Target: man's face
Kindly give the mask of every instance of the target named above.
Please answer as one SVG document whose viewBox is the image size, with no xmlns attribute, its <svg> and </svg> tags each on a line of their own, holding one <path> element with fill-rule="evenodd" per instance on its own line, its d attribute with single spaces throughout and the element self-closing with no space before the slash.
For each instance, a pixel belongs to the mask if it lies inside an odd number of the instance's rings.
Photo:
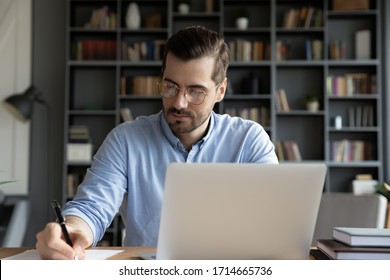
<svg viewBox="0 0 390 280">
<path fill-rule="evenodd" d="M 188 61 L 183 61 L 177 58 L 173 55 L 169 53 L 166 60 L 166 67 L 163 76 L 163 81 L 167 81 L 175 85 L 180 88 L 180 92 L 172 99 L 163 98 L 163 107 L 164 115 L 172 131 L 179 139 L 181 135 L 188 133 L 196 132 L 197 135 L 202 134 L 206 131 L 208 124 L 208 120 L 215 103 L 223 99 L 225 88 L 225 81 L 217 88 L 215 82 L 211 79 L 214 68 L 214 59 L 209 57 L 205 57 Z M 186 88 L 190 88 L 203 89 L 206 94 L 204 101 L 198 105 L 192 104 L 187 101 L 184 90 Z"/>
</svg>

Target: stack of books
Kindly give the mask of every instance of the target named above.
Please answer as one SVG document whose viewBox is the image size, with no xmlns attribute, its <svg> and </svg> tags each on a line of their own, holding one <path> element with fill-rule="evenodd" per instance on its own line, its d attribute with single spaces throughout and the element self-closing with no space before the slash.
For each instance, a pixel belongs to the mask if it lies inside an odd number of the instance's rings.
<svg viewBox="0 0 390 280">
<path fill-rule="evenodd" d="M 89 143 L 90 141 L 90 132 L 88 126 L 84 125 L 71 125 L 69 129 L 69 143 Z"/>
<path fill-rule="evenodd" d="M 333 227 L 333 239 L 319 239 L 317 242 L 317 246 L 318 252 L 323 253 L 323 259 L 326 258 L 340 260 L 390 260 L 390 228 L 365 228 L 343 227 Z"/>
<path fill-rule="evenodd" d="M 66 157 L 68 161 L 81 162 L 87 162 L 91 161 L 92 157 L 93 146 L 91 142 L 90 136 L 90 132 L 88 126 L 84 125 L 71 125 L 69 129 L 69 139 L 67 145 L 67 153 Z"/>
</svg>

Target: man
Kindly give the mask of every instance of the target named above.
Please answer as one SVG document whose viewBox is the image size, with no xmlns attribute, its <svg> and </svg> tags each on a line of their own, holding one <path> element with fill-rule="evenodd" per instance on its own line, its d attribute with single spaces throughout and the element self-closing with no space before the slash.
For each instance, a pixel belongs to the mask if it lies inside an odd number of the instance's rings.
<svg viewBox="0 0 390 280">
<path fill-rule="evenodd" d="M 251 121 L 213 113 L 214 105 L 223 99 L 227 85 L 228 49 L 224 41 L 216 32 L 200 27 L 192 27 L 177 32 L 168 40 L 164 56 L 162 76 L 158 86 L 162 97 L 163 111 L 148 117 L 139 117 L 135 121 L 123 123 L 111 131 L 94 157 L 94 161 L 78 191 L 73 201 L 67 203 L 64 208 L 67 221 L 67 228 L 73 242 L 73 248 L 67 245 L 62 236 L 60 226 L 56 223 L 49 223 L 37 236 L 37 248 L 42 258 L 70 259 L 74 257 L 83 258 L 85 254 L 84 249 L 97 243 L 101 238 L 114 217 L 119 210 L 126 227 L 126 235 L 125 244 L 133 246 L 156 246 L 163 195 L 163 186 L 167 165 L 172 162 L 232 162 L 278 163 L 273 144 L 260 124 Z"/>
</svg>

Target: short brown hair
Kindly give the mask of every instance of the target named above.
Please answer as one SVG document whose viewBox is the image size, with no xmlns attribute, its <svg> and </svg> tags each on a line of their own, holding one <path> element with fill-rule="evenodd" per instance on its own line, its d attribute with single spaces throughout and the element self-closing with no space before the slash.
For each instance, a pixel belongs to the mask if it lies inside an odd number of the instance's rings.
<svg viewBox="0 0 390 280">
<path fill-rule="evenodd" d="M 224 40 L 217 32 L 207 29 L 202 26 L 196 26 L 190 27 L 181 30 L 172 35 L 168 40 L 166 46 L 163 61 L 163 71 L 165 71 L 167 54 L 170 52 L 179 59 L 186 61 L 203 57 L 210 56 L 215 58 L 215 67 L 211 78 L 216 83 L 220 83 L 226 76 L 229 60 L 229 52 L 228 47 Z"/>
</svg>

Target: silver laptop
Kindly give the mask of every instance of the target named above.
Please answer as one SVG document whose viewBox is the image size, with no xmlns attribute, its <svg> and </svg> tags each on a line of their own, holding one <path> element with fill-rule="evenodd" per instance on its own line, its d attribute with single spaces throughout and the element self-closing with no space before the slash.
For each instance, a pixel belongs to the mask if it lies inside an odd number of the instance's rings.
<svg viewBox="0 0 390 280">
<path fill-rule="evenodd" d="M 168 166 L 166 175 L 164 199 L 158 241 L 156 259 L 302 259 L 308 258 L 326 173 L 326 166 L 320 163 L 266 164 L 202 163 L 175 163 Z"/>
</svg>

